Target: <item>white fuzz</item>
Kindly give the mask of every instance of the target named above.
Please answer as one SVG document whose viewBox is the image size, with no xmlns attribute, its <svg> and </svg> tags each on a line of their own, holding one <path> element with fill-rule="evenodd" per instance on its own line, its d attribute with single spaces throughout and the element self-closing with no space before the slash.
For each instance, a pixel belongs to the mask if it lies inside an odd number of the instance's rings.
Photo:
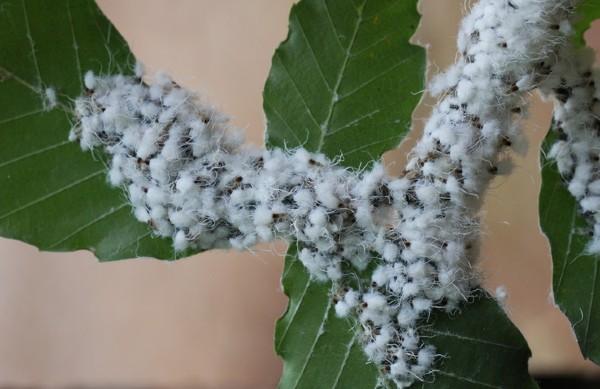
<svg viewBox="0 0 600 389">
<path fill-rule="evenodd" d="M 443 95 L 426 126 L 424 135 L 413 151 L 402 177 L 391 179 L 379 163 L 371 171 L 350 171 L 320 155 L 303 150 L 258 150 L 242 146 L 239 135 L 229 127 L 226 116 L 199 102 L 194 94 L 178 86 L 167 75 L 158 75 L 151 87 L 143 82 L 141 68 L 136 68 L 136 77 L 85 75 L 84 82 L 89 93 L 75 102 L 79 124 L 72 132 L 71 139 L 78 139 L 83 150 L 102 147 L 112 156 L 110 183 L 126 187 L 137 218 L 151 227 L 157 235 L 171 238 L 176 250 L 222 247 L 246 248 L 258 242 L 281 238 L 298 242 L 300 260 L 315 280 L 331 280 L 340 288 L 334 297 L 336 315 L 356 317 L 363 332 L 361 337 L 367 357 L 381 368 L 385 378 L 404 388 L 431 372 L 436 350 L 421 341 L 416 326 L 436 308 L 452 312 L 469 296 L 476 281 L 471 269 L 477 255 L 478 227 L 477 214 L 485 188 L 505 158 L 503 151 L 515 141 L 517 122 L 523 112 L 523 96 L 550 75 L 556 52 L 565 39 L 571 0 L 481 0 L 464 20 L 458 42 L 462 57 L 447 73 L 438 77 L 433 88 Z M 376 260 L 370 283 L 353 290 L 356 278 L 350 270 L 363 271 L 371 260 Z M 600 206 L 595 197 L 587 199 L 586 207 L 595 210 Z"/>
<path fill-rule="evenodd" d="M 600 88 L 600 73 L 593 69 L 594 53 L 592 49 L 576 49 L 570 46 L 565 46 L 560 53 L 561 61 L 554 66 L 553 75 L 543 85 L 542 91 L 555 97 L 553 130 L 557 139 L 546 156 L 555 161 L 559 171 L 566 183 L 569 191 L 579 203 L 579 211 L 588 220 L 590 240 L 586 250 L 592 254 L 600 254 Z"/>
<path fill-rule="evenodd" d="M 506 286 L 503 285 L 496 287 L 494 296 L 498 302 L 501 306 L 505 306 L 508 296 L 508 292 Z"/>
<path fill-rule="evenodd" d="M 44 94 L 44 102 L 45 110 L 51 110 L 56 107 L 58 103 L 58 99 L 57 94 L 55 89 L 51 87 L 45 89 Z"/>
<path fill-rule="evenodd" d="M 89 90 L 91 90 L 95 89 L 96 85 L 96 77 L 92 71 L 87 71 L 84 76 L 84 83 L 85 87 Z"/>
</svg>

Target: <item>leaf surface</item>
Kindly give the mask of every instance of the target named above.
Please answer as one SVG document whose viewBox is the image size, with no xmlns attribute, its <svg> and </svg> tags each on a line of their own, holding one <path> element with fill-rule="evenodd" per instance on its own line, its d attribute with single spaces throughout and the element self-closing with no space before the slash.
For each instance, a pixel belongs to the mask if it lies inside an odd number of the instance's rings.
<svg viewBox="0 0 600 389">
<path fill-rule="evenodd" d="M 550 244 L 553 263 L 553 296 L 561 311 L 567 316 L 571 323 L 583 355 L 597 363 L 600 363 L 600 304 L 599 256 L 586 254 L 585 248 L 589 240 L 588 224 L 580 212 L 576 199 L 570 194 L 559 173 L 555 163 L 546 159 L 545 156 L 556 139 L 555 133 L 551 130 L 544 142 L 541 155 L 542 175 L 542 184 L 539 199 L 540 225 Z"/>
<path fill-rule="evenodd" d="M 350 167 L 365 166 L 381 157 L 382 153 L 397 146 L 409 130 L 412 112 L 419 100 L 424 83 L 425 51 L 408 43 L 419 22 L 415 0 L 301 0 L 291 11 L 288 37 L 275 52 L 271 69 L 264 91 L 264 108 L 267 120 L 267 146 L 272 147 L 304 147 L 312 151 L 320 151 L 332 158 L 341 156 L 344 164 Z M 375 367 L 367 362 L 357 338 L 354 323 L 350 320 L 336 318 L 330 295 L 331 284 L 312 281 L 298 259 L 296 245 L 292 244 L 286 258 L 282 284 L 289 301 L 288 309 L 276 325 L 275 348 L 284 361 L 283 375 L 279 384 L 280 389 L 331 389 L 374 388 L 379 385 L 379 374 Z M 430 319 L 429 340 L 448 357 L 441 360 L 435 382 L 415 383 L 415 388 L 532 388 L 537 387 L 527 374 L 527 363 L 530 353 L 522 336 L 494 301 L 482 295 L 464 309 L 464 313 L 453 318 L 439 312 Z"/>
<path fill-rule="evenodd" d="M 103 155 L 82 152 L 77 144 L 66 140 L 74 119 L 71 112 L 72 100 L 83 92 L 82 78 L 85 71 L 92 70 L 98 73 L 129 73 L 134 59 L 125 41 L 92 0 L 2 0 L 0 4 L 0 116 L 0 235 L 30 243 L 43 250 L 56 251 L 92 250 L 101 261 L 144 256 L 163 258 L 175 258 L 170 241 L 152 237 L 149 227 L 135 220 L 122 190 L 109 187 L 106 178 L 106 161 Z M 50 108 L 45 92 L 47 88 L 54 88 L 60 103 L 54 108 Z"/>
</svg>

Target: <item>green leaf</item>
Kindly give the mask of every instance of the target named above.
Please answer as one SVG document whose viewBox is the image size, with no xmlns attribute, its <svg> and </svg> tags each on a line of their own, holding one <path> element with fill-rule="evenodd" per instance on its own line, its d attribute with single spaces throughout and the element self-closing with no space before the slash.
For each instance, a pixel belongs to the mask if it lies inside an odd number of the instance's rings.
<svg viewBox="0 0 600 389">
<path fill-rule="evenodd" d="M 586 255 L 585 248 L 590 236 L 586 233 L 588 224 L 580 212 L 576 199 L 569 193 L 565 183 L 559 173 L 556 164 L 545 157 L 557 136 L 555 131 L 549 131 L 543 143 L 540 158 L 542 169 L 542 183 L 539 198 L 540 226 L 550 242 L 553 264 L 553 288 L 554 300 L 571 323 L 583 355 L 600 365 L 600 296 L 599 267 L 600 255 Z M 594 20 L 600 18 L 600 1 L 587 0 L 578 7 L 580 18 L 575 26 L 577 45 L 585 46 L 584 34 Z"/>
<path fill-rule="evenodd" d="M 460 314 L 454 317 L 441 312 L 435 312 L 426 327 L 422 329 L 423 336 L 432 336 L 426 340 L 435 346 L 439 352 L 445 354 L 435 375 L 435 383 L 412 385 L 417 388 L 447 389 L 504 388 L 534 389 L 538 387 L 534 380 L 528 375 L 527 362 L 531 354 L 523 337 L 494 299 L 484 292 L 477 291 L 473 299 Z"/>
<path fill-rule="evenodd" d="M 407 43 L 419 22 L 415 0 L 301 0 L 291 11 L 288 37 L 275 52 L 271 70 L 264 90 L 264 108 L 267 120 L 267 146 L 272 147 L 288 147 L 303 146 L 310 150 L 323 152 L 330 157 L 343 156 L 343 163 L 349 167 L 365 166 L 399 143 L 409 130 L 411 114 L 423 89 L 425 62 L 425 50 Z M 320 388 L 327 389 L 373 388 L 377 386 L 379 375 L 375 367 L 368 363 L 356 338 L 354 322 L 335 317 L 330 295 L 331 284 L 312 281 L 296 255 L 296 245 L 292 244 L 286 258 L 282 284 L 289 301 L 288 309 L 276 325 L 275 348 L 284 361 L 283 375 L 279 384 L 280 389 Z M 434 383 L 416 383 L 416 388 L 536 388 L 527 373 L 527 363 L 530 353 L 523 338 L 496 303 L 488 298 L 480 297 L 464 308 L 464 314 L 452 318 L 441 312 L 432 316 L 429 340 L 448 356 L 441 363 Z"/>
<path fill-rule="evenodd" d="M 148 227 L 136 221 L 122 191 L 109 186 L 106 181 L 106 163 L 102 155 L 93 156 L 80 150 L 78 145 L 67 141 L 73 118 L 69 107 L 72 100 L 83 92 L 82 79 L 84 71 L 91 70 L 100 73 L 129 72 L 132 67 L 133 58 L 125 41 L 100 11 L 93 0 L 1 0 L 0 8 L 0 235 L 28 242 L 44 250 L 55 251 L 92 250 L 101 261 L 141 256 L 151 256 L 159 258 L 175 258 L 169 241 L 153 238 Z M 49 87 L 55 88 L 59 96 L 59 106 L 49 110 L 43 92 Z"/>
<path fill-rule="evenodd" d="M 298 388 L 340 389 L 361 388 L 374 388 L 377 382 L 378 374 L 374 365 L 368 365 L 361 346 L 357 343 L 352 321 L 336 318 L 330 295 L 331 283 L 321 283 L 311 280 L 297 256 L 296 245 L 291 245 L 286 257 L 282 283 L 285 294 L 289 296 L 289 303 L 286 313 L 277 321 L 275 337 L 275 349 L 284 360 L 283 374 L 279 384 L 279 389 Z"/>
<path fill-rule="evenodd" d="M 555 301 L 571 322 L 583 355 L 597 363 L 600 363 L 600 305 L 599 255 L 586 255 L 585 248 L 590 236 L 586 233 L 588 224 L 580 212 L 577 201 L 569 192 L 559 173 L 555 163 L 546 159 L 545 156 L 556 139 L 556 132 L 550 131 L 545 140 L 541 151 L 542 183 L 539 200 L 540 224 L 550 243 L 553 261 L 553 292 Z"/>
<path fill-rule="evenodd" d="M 267 120 L 267 144 L 271 147 L 289 147 L 302 146 L 310 150 L 320 151 L 330 156 L 343 156 L 345 165 L 355 167 L 378 158 L 386 151 L 397 146 L 410 128 L 411 114 L 419 100 L 423 85 L 425 66 L 424 49 L 407 43 L 420 21 L 413 1 L 382 0 L 322 1 L 301 1 L 293 7 L 290 16 L 290 31 L 286 40 L 275 52 L 271 69 L 264 91 L 264 108 Z"/>
<path fill-rule="evenodd" d="M 592 22 L 600 17 L 600 2 L 596 0 L 584 0 L 578 7 L 578 19 L 574 25 L 575 29 L 575 39 L 577 44 L 581 46 L 585 46 L 585 42 L 584 35 L 587 30 L 591 27 Z"/>
</svg>

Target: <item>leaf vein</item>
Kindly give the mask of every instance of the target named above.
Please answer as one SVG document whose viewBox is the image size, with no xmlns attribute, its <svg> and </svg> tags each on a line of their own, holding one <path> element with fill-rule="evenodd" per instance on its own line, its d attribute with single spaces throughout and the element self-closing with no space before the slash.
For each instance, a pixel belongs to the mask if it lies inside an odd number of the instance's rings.
<svg viewBox="0 0 600 389">
<path fill-rule="evenodd" d="M 468 377 L 461 376 L 456 374 L 442 371 L 437 371 L 437 373 L 457 380 L 467 382 L 473 384 L 480 385 L 488 388 L 499 389 L 504 389 L 503 387 L 476 380 L 472 378 Z"/>
<path fill-rule="evenodd" d="M 303 301 L 311 283 L 311 279 L 307 275 L 307 280 L 303 291 L 298 302 L 295 307 L 293 312 L 283 332 L 277 345 L 278 350 L 279 349 L 283 343 L 286 337 L 290 327 L 293 322 L 298 311 Z"/>
<path fill-rule="evenodd" d="M 291 262 L 287 269 L 285 269 L 282 275 L 281 279 L 284 280 L 286 279 L 287 275 L 292 268 L 298 263 L 300 263 L 296 256 L 292 256 L 290 259 Z M 297 242 L 296 243 L 297 245 Z"/>
<path fill-rule="evenodd" d="M 38 84 L 38 91 L 41 91 L 43 83 L 42 80 L 36 52 L 35 47 L 35 43 L 31 31 L 28 13 L 26 5 L 26 0 L 22 0 L 22 5 L 24 16 L 26 30 L 26 34 L 28 39 L 32 55 L 33 62 L 36 73 Z"/>
<path fill-rule="evenodd" d="M 0 221 L 14 214 L 29 208 L 35 205 L 51 198 L 67 190 L 72 188 L 93 178 L 105 172 L 106 170 L 102 169 L 82 178 L 71 183 L 57 190 L 47 194 L 20 207 L 16 208 L 1 216 L 0 217 Z"/>
<path fill-rule="evenodd" d="M 357 335 L 356 333 L 355 333 L 349 342 L 348 342 L 342 363 L 337 374 L 332 388 L 335 389 L 337 388 L 343 372 L 346 366 L 351 350 L 354 346 Z"/>
<path fill-rule="evenodd" d="M 571 225 L 567 242 L 567 247 L 563 264 L 556 287 L 555 293 L 559 296 L 561 287 L 564 279 L 569 262 L 569 258 L 572 247 L 572 242 L 575 231 L 575 221 L 578 210 L 577 205 L 576 203 L 572 211 Z"/>
<path fill-rule="evenodd" d="M 483 344 L 490 345 L 503 348 L 514 350 L 519 350 L 520 348 L 515 346 L 503 343 L 496 342 L 489 340 L 471 337 L 454 333 L 447 331 L 440 331 L 429 328 L 428 329 L 424 329 L 424 331 L 437 335 L 442 336 L 452 337 L 457 339 L 462 340 Z"/>
<path fill-rule="evenodd" d="M 11 164 L 22 161 L 34 156 L 39 155 L 71 143 L 72 142 L 67 140 L 56 144 L 52 145 L 21 155 L 17 157 L 4 162 L 0 163 L 0 168 L 4 167 Z M 30 114 L 26 116 L 30 116 Z"/>
<path fill-rule="evenodd" d="M 13 79 L 19 83 L 32 91 L 37 94 L 41 94 L 41 89 L 32 85 L 9 70 L 1 66 L 0 67 L 0 72 L 2 72 L 4 76 L 5 75 Z"/>
<path fill-rule="evenodd" d="M 376 145 L 388 142 L 388 141 L 399 138 L 402 135 L 400 134 L 393 136 L 377 141 L 372 142 L 367 144 L 364 144 L 360 146 L 350 150 L 344 153 L 344 157 L 355 153 L 362 150 L 370 147 Z"/>
<path fill-rule="evenodd" d="M 43 109 L 39 109 L 37 110 L 36 110 L 25 113 L 15 116 L 1 120 L 0 121 L 0 125 L 5 124 L 25 118 L 39 114 L 45 112 L 45 110 Z"/>
<path fill-rule="evenodd" d="M 319 127 L 319 124 L 314 115 L 309 107 L 307 102 L 304 96 L 301 92 L 296 82 L 291 75 L 285 64 L 283 60 L 280 56 L 279 51 L 277 51 L 276 54 L 278 56 L 287 77 L 291 82 L 294 87 L 294 88 L 300 97 L 305 108 L 307 112 L 317 127 Z"/>
<path fill-rule="evenodd" d="M 319 74 L 323 80 L 328 90 L 332 93 L 332 90 L 326 77 L 315 53 L 314 49 L 305 32 L 303 25 L 302 25 L 300 17 L 296 15 L 296 19 L 298 23 L 299 29 L 303 38 L 307 45 L 314 61 Z"/>
<path fill-rule="evenodd" d="M 386 70 L 374 76 L 360 85 L 354 89 L 339 97 L 338 102 L 339 102 L 355 94 L 371 84 L 379 79 L 384 76 L 390 73 L 400 66 L 413 59 L 418 56 L 415 54 L 411 54 L 413 55 L 408 56 Z M 405 80 L 400 80 L 403 81 Z"/>
<path fill-rule="evenodd" d="M 368 46 L 364 47 L 356 52 L 355 52 L 351 54 L 351 58 L 353 58 L 359 56 L 372 48 L 385 41 L 391 36 L 392 36 L 399 33 L 396 31 L 394 31 L 387 34 L 381 38 L 374 41 L 370 44 Z"/>
<path fill-rule="evenodd" d="M 264 100 L 264 104 L 268 105 L 279 119 L 280 119 L 285 126 L 288 131 L 294 138 L 298 143 L 298 145 L 302 145 L 301 141 L 294 130 L 291 127 L 285 119 L 280 113 L 274 105 L 272 104 L 265 98 Z"/>
<path fill-rule="evenodd" d="M 108 212 L 106 212 L 95 218 L 89 222 L 79 227 L 58 241 L 47 247 L 49 248 L 53 248 L 63 243 L 74 236 L 88 228 L 94 225 L 108 217 L 113 214 L 119 211 L 129 204 L 124 202 L 115 208 L 111 208 Z"/>
<path fill-rule="evenodd" d="M 327 137 L 332 135 L 345 129 L 353 126 L 365 119 L 369 119 L 382 110 L 378 109 L 377 109 L 359 117 L 340 127 L 333 129 L 327 133 L 325 137 Z"/>
<path fill-rule="evenodd" d="M 328 303 L 325 310 L 324 315 L 321 321 L 321 323 L 315 335 L 315 338 L 308 352 L 307 357 L 300 371 L 298 378 L 295 383 L 292 389 L 296 389 L 301 380 L 308 365 L 312 359 L 314 355 L 314 350 L 319 340 L 323 334 L 324 330 L 332 303 L 331 299 L 328 299 Z"/>
<path fill-rule="evenodd" d="M 360 25 L 362 21 L 364 7 L 368 0 L 364 0 L 358 11 L 357 18 L 351 39 L 347 49 L 346 50 L 343 62 L 337 77 L 335 86 L 334 86 L 332 99 L 328 111 L 328 113 L 324 121 L 321 125 L 321 135 L 317 150 L 317 151 L 321 151 L 328 130 L 335 106 L 339 100 L 338 93 L 342 80 L 344 76 L 351 52 L 356 40 Z"/>
<path fill-rule="evenodd" d="M 327 0 L 324 0 L 324 5 L 326 13 L 329 23 L 330 24 L 336 38 L 336 41 L 342 50 L 343 52 L 345 49 L 340 40 L 337 28 L 333 20 L 329 9 L 329 5 Z"/>
<path fill-rule="evenodd" d="M 598 260 L 594 260 L 594 276 L 592 285 L 591 290 L 590 302 L 589 303 L 587 315 L 587 321 L 584 333 L 582 349 L 584 355 L 587 355 L 588 349 L 589 336 L 589 332 L 592 316 L 591 318 L 595 296 L 595 292 L 599 271 Z"/>
<path fill-rule="evenodd" d="M 69 19 L 70 27 L 71 34 L 75 60 L 78 73 L 76 77 L 79 81 L 80 87 L 82 91 L 84 88 L 82 78 L 83 75 L 79 51 L 79 46 L 76 37 L 72 15 L 70 7 L 70 0 L 68 0 L 66 4 L 68 19 Z"/>
<path fill-rule="evenodd" d="M 153 231 L 149 231 L 145 233 L 136 237 L 136 239 L 135 239 L 129 243 L 128 242 L 125 246 L 119 247 L 116 250 L 111 253 L 111 256 L 113 256 L 124 251 L 126 248 L 130 247 L 135 244 L 139 244 L 139 241 L 150 235 Z M 137 253 L 138 248 L 135 249 L 136 253 Z"/>
</svg>

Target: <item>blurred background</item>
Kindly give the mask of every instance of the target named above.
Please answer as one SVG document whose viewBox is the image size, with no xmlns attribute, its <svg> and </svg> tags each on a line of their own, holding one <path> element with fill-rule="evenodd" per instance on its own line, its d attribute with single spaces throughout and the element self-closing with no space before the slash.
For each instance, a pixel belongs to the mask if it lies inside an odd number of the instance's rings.
<svg viewBox="0 0 600 389">
<path fill-rule="evenodd" d="M 275 388 L 282 366 L 273 350 L 274 321 L 283 313 L 287 300 L 281 291 L 279 281 L 285 244 L 262 245 L 247 253 L 212 251 L 170 264 L 145 259 L 99 264 L 89 252 L 63 254 L 38 252 L 34 247 L 0 238 L 0 387 L 149 387 L 225 389 Z M 247 130 L 249 142 L 261 145 L 264 127 L 261 92 L 275 47 L 285 38 L 291 0 L 98 0 L 101 7 L 124 36 L 139 59 L 145 63 L 149 71 L 166 70 L 182 85 L 197 90 L 233 118 L 234 124 Z M 515 174 L 494 180 L 483 211 L 484 237 L 481 265 L 486 285 L 492 291 L 501 284 L 508 289 L 507 312 L 527 338 L 533 353 L 529 370 L 538 375 L 600 376 L 600 369 L 583 360 L 567 321 L 550 301 L 551 263 L 548 245 L 538 228 L 537 197 L 539 186 L 538 147 L 549 125 L 552 108 L 533 94 L 530 118 L 524 127 L 530 144 L 527 156 L 515 156 Z M 463 0 L 422 0 L 423 23 L 414 39 L 429 47 L 430 76 L 454 62 L 455 38 L 460 18 L 468 3 Z M 406 152 L 415 141 L 433 102 L 427 95 L 415 114 L 415 130 L 400 148 L 385 155 L 391 171 L 397 172 L 406 160 Z M 600 50 L 600 24 L 588 33 L 588 41 Z"/>
</svg>

